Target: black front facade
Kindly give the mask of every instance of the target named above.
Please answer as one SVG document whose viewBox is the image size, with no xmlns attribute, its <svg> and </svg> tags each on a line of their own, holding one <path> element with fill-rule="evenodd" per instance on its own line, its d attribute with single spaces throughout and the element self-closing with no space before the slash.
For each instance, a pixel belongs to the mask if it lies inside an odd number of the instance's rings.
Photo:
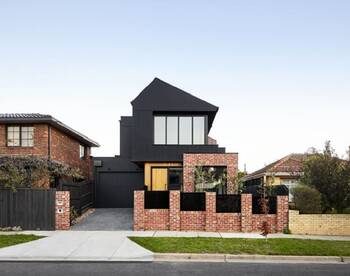
<svg viewBox="0 0 350 276">
<path fill-rule="evenodd" d="M 171 85 L 156 78 L 131 102 L 133 110 L 132 116 L 123 116 L 120 120 L 120 156 L 113 157 L 95 158 L 96 207 L 122 207 L 127 208 L 133 205 L 133 193 L 134 189 L 164 190 L 181 187 L 181 183 L 176 183 L 180 178 L 184 153 L 224 153 L 225 149 L 215 144 L 209 144 L 208 135 L 219 107 L 217 107 Z"/>
</svg>

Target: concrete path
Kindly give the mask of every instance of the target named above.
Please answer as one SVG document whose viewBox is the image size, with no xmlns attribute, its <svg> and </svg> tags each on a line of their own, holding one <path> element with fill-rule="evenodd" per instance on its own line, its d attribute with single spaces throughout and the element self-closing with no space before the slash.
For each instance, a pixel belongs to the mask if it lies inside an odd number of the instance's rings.
<svg viewBox="0 0 350 276">
<path fill-rule="evenodd" d="M 98 208 L 91 214 L 84 219 L 79 223 L 71 227 L 71 230 L 76 231 L 106 231 L 127 230 L 132 230 L 133 222 L 133 209 L 129 208 L 120 208 L 116 209 L 110 208 Z"/>
<path fill-rule="evenodd" d="M 152 237 L 206 237 L 229 238 L 265 238 L 258 233 L 230 233 L 208 232 L 183 232 L 161 231 L 25 231 L 21 232 L 0 232 L 0 235 L 17 234 L 32 234 L 46 236 L 42 239 L 26 243 L 0 249 L 0 261 L 140 261 L 149 262 L 154 260 L 154 254 L 133 242 L 128 239 L 127 236 Z M 342 237 L 296 235 L 272 234 L 267 238 L 288 238 L 309 239 L 332 240 L 350 240 L 350 236 Z"/>
<path fill-rule="evenodd" d="M 0 249 L 0 261 L 87 261 L 146 261 L 148 262 L 153 260 L 153 253 L 131 241 L 127 237 L 126 232 L 108 231 L 55 231 L 49 236 L 45 238 L 30 242 Z"/>
</svg>

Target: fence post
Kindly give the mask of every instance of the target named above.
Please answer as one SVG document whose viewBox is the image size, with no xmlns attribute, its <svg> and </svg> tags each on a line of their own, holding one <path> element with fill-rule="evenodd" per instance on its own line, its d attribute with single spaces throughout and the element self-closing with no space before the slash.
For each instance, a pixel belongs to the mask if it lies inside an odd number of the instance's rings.
<svg viewBox="0 0 350 276">
<path fill-rule="evenodd" d="M 55 213 L 56 227 L 55 225 L 56 230 L 69 230 L 70 226 L 70 192 L 68 191 L 56 191 L 55 196 Z"/>
<path fill-rule="evenodd" d="M 283 230 L 288 228 L 288 213 L 289 209 L 288 200 L 288 196 L 277 196 L 277 229 L 276 227 L 277 232 L 283 232 Z"/>
<path fill-rule="evenodd" d="M 134 230 L 137 231 L 145 230 L 144 227 L 144 201 L 145 195 L 144 191 L 134 191 Z"/>
<path fill-rule="evenodd" d="M 169 217 L 170 227 L 170 231 L 180 231 L 180 206 L 180 191 L 176 191 L 174 190 L 169 192 Z"/>
<path fill-rule="evenodd" d="M 205 230 L 208 232 L 215 232 L 216 230 L 216 222 L 217 224 L 216 217 L 216 193 L 214 192 L 206 192 L 206 199 L 205 197 L 206 203 L 206 213 Z"/>
<path fill-rule="evenodd" d="M 244 232 L 251 232 L 252 230 L 252 194 L 241 194 L 241 231 Z"/>
</svg>

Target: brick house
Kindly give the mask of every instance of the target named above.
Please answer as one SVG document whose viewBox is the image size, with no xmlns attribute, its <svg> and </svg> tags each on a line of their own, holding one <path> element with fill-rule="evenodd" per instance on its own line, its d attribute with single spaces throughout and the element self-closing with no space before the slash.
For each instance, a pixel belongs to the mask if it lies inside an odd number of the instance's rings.
<svg viewBox="0 0 350 276">
<path fill-rule="evenodd" d="M 0 156 L 31 155 L 38 156 L 63 163 L 73 168 L 79 169 L 82 175 L 87 179 L 93 179 L 92 167 L 91 147 L 98 147 L 99 144 L 75 130 L 49 115 L 38 114 L 0 114 Z"/>
<path fill-rule="evenodd" d="M 308 154 L 296 153 L 292 153 L 256 171 L 249 174 L 242 178 L 242 181 L 246 189 L 251 190 L 259 189 L 260 185 L 272 185 L 270 186 L 285 185 L 290 190 L 298 184 L 301 177 L 303 173 L 303 163 L 307 158 Z M 291 193 L 289 193 L 289 200 L 292 201 L 293 199 Z"/>
</svg>

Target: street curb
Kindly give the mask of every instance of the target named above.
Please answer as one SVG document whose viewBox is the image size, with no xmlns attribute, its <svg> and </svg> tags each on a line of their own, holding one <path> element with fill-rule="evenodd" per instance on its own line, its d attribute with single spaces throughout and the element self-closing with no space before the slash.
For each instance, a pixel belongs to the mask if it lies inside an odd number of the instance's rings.
<svg viewBox="0 0 350 276">
<path fill-rule="evenodd" d="M 350 257 L 324 256 L 295 256 L 273 255 L 243 255 L 221 254 L 202 254 L 180 253 L 154 253 L 154 261 L 157 262 L 243 262 L 270 263 L 333 263 L 331 264 L 337 263 L 339 264 L 350 263 Z"/>
</svg>

